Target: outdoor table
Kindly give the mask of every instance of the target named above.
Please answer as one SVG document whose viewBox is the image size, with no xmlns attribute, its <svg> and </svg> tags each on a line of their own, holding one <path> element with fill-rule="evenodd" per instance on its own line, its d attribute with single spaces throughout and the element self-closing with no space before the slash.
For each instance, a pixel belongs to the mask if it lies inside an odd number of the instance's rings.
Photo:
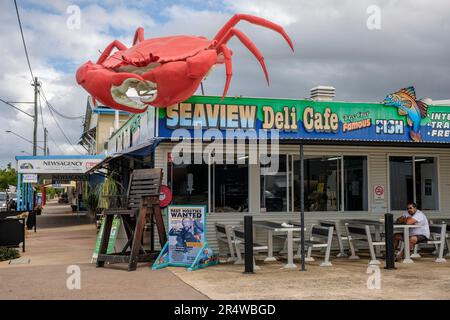
<svg viewBox="0 0 450 320">
<path fill-rule="evenodd" d="M 276 232 L 283 232 L 287 233 L 288 247 L 288 262 L 283 267 L 287 269 L 292 268 L 297 268 L 293 261 L 293 232 L 300 232 L 302 228 L 298 227 L 285 227 L 280 223 L 268 221 L 254 221 L 254 227 L 264 229 L 268 231 L 268 255 L 264 262 L 272 261 L 276 261 L 276 259 L 273 255 L 273 234 Z"/>
<path fill-rule="evenodd" d="M 375 220 L 363 219 L 346 219 L 342 220 L 343 223 L 356 224 L 361 224 L 365 225 L 374 226 L 375 234 L 375 241 L 379 242 L 380 240 L 381 242 L 381 236 L 384 226 L 384 219 Z M 375 250 L 376 256 L 378 257 L 382 256 L 381 251 L 381 247 L 376 245 Z"/>
<path fill-rule="evenodd" d="M 401 229 L 403 229 L 404 241 L 404 252 L 405 252 L 404 256 L 403 263 L 414 263 L 410 256 L 410 248 L 409 239 L 410 229 L 413 228 L 417 228 L 421 226 L 419 225 L 418 225 L 398 224 L 394 224 L 394 228 Z"/>
</svg>

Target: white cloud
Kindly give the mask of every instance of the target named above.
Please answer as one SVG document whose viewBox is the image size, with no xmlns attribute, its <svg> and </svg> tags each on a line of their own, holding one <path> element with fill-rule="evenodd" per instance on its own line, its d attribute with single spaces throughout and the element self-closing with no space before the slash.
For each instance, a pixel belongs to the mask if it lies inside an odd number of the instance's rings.
<svg viewBox="0 0 450 320">
<path fill-rule="evenodd" d="M 133 3 L 128 0 L 109 0 L 100 2 L 84 0 L 21 0 L 19 4 L 33 70 L 41 79 L 50 102 L 60 111 L 72 116 L 84 114 L 87 94 L 75 82 L 74 73 L 78 65 L 88 60 L 96 60 L 100 51 L 116 38 L 130 46 L 136 26 L 144 26 L 147 38 L 180 34 L 199 35 L 212 38 L 234 12 L 255 14 L 283 25 L 294 42 L 296 50 L 294 55 L 280 36 L 272 31 L 244 22 L 237 25 L 254 42 L 264 55 L 271 80 L 271 86 L 267 87 L 258 62 L 238 40 L 232 39 L 228 45 L 233 51 L 233 78 L 228 95 L 302 98 L 307 96 L 310 88 L 318 84 L 330 84 L 336 87 L 338 100 L 379 100 L 386 93 L 406 85 L 414 84 L 420 96 L 427 96 L 437 99 L 448 98 L 450 82 L 448 59 L 450 23 L 448 16 L 450 5 L 448 0 L 425 1 L 421 0 L 302 0 L 207 1 L 206 3 L 196 0 L 179 4 L 166 1 L 148 0 Z M 34 98 L 12 1 L 0 1 L 0 13 L 2 46 L 0 46 L 0 97 L 9 100 L 29 101 Z M 27 137 L 32 137 L 32 120 L 2 104 L 0 109 L 4 130 L 12 130 Z M 23 149 L 30 150 L 32 146 L 0 131 L 0 165 L 4 165 Z M 221 95 L 225 79 L 224 68 L 220 65 L 209 77 L 205 84 L 206 94 Z M 381 7 L 382 28 L 379 32 L 366 29 L 367 5 L 377 4 Z M 66 27 L 67 5 L 77 4 L 82 7 L 81 30 L 71 30 Z M 57 128 L 48 112 L 44 110 L 44 118 L 51 135 L 66 153 L 74 153 Z M 72 142 L 77 142 L 82 130 L 80 121 L 58 119 Z M 29 112 L 33 111 L 32 105 L 22 105 Z M 58 152 L 57 148 L 50 142 L 51 152 Z M 43 137 L 40 128 L 39 141 Z"/>
</svg>

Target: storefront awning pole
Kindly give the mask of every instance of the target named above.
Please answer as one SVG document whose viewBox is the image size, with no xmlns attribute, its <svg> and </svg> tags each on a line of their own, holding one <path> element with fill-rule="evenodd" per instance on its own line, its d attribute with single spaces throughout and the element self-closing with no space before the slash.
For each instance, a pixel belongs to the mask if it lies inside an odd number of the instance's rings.
<svg viewBox="0 0 450 320">
<path fill-rule="evenodd" d="M 305 231 L 304 204 L 304 148 L 303 143 L 300 143 L 300 213 L 301 235 L 301 271 L 306 271 L 305 264 Z"/>
<path fill-rule="evenodd" d="M 16 210 L 19 211 L 22 209 L 21 206 L 21 191 L 22 193 L 21 184 L 21 176 L 22 176 L 19 172 L 18 174 L 17 180 L 17 184 L 16 197 L 17 197 L 16 204 Z"/>
</svg>

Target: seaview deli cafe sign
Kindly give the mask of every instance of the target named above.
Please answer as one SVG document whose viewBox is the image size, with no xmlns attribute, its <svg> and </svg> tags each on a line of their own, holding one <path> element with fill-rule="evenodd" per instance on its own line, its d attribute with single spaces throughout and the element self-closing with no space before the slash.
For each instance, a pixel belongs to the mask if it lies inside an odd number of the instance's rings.
<svg viewBox="0 0 450 320">
<path fill-rule="evenodd" d="M 223 138 L 270 138 L 270 131 L 276 129 L 280 139 L 350 140 L 359 141 L 385 141 L 450 143 L 450 107 L 429 105 L 425 116 L 416 124 L 397 108 L 378 103 L 362 103 L 322 102 L 307 100 L 268 99 L 252 98 L 229 98 L 194 96 L 185 102 L 159 110 L 159 136 L 171 138 L 184 137 L 189 133 L 192 138 L 205 138 L 222 134 Z M 201 137 L 196 136 L 197 129 L 194 133 L 194 128 L 201 128 Z M 414 130 L 415 141 L 412 137 L 410 130 Z"/>
<path fill-rule="evenodd" d="M 47 159 L 34 159 L 31 157 L 23 159 L 17 159 L 17 167 L 18 173 L 39 173 L 74 174 L 83 174 L 100 162 L 102 161 L 102 158 L 87 158 Z"/>
</svg>

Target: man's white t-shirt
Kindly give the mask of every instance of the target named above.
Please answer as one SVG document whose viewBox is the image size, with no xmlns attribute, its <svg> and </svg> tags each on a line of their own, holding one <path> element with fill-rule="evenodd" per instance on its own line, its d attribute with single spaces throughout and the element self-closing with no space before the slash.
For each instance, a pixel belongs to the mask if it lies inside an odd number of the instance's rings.
<svg viewBox="0 0 450 320">
<path fill-rule="evenodd" d="M 430 236 L 430 232 L 428 220 L 424 213 L 419 210 L 418 209 L 414 215 L 410 215 L 409 213 L 406 213 L 401 216 L 409 218 L 411 217 L 417 221 L 416 225 L 420 225 L 420 227 L 410 229 L 410 234 L 411 236 L 416 235 L 422 235 L 428 238 L 429 240 Z"/>
</svg>

